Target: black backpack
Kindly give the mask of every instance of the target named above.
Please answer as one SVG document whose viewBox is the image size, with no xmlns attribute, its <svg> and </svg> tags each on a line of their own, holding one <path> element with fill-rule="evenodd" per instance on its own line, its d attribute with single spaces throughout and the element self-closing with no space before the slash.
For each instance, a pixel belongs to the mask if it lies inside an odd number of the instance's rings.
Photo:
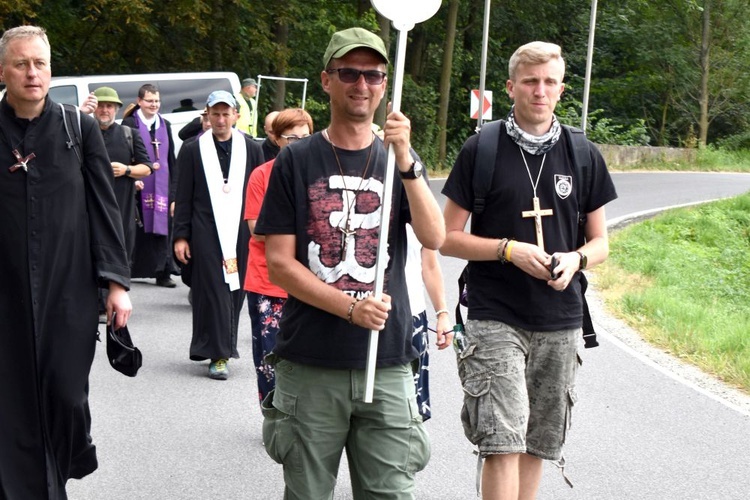
<svg viewBox="0 0 750 500">
<path fill-rule="evenodd" d="M 485 199 L 492 182 L 500 135 L 506 122 L 502 119 L 484 124 L 479 134 L 473 179 L 474 204 L 472 211 L 472 233 L 477 215 L 482 214 L 485 208 Z M 578 197 L 578 227 L 576 246 L 580 248 L 585 242 L 585 226 L 587 218 L 585 209 L 587 205 L 591 187 L 591 162 L 589 142 L 582 130 L 571 126 L 561 125 L 571 147 L 571 158 L 575 173 Z M 585 274 L 580 275 L 583 309 L 583 323 L 582 327 L 585 349 L 599 346 L 585 295 L 588 284 Z M 463 328 L 464 324 L 460 305 L 468 306 L 465 295 L 469 277 L 469 264 L 467 264 L 458 279 L 459 293 L 459 302 L 456 307 L 455 317 L 457 323 Z"/>
</svg>

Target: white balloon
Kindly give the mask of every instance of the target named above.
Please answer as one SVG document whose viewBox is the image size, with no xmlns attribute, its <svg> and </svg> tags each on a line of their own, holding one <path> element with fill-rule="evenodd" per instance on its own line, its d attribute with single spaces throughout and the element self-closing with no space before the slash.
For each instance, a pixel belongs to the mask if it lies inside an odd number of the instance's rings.
<svg viewBox="0 0 750 500">
<path fill-rule="evenodd" d="M 396 27 L 401 29 L 405 28 L 410 30 L 416 24 L 424 21 L 434 16 L 441 6 L 441 0 L 371 0 L 373 7 L 384 17 L 391 20 Z"/>
</svg>

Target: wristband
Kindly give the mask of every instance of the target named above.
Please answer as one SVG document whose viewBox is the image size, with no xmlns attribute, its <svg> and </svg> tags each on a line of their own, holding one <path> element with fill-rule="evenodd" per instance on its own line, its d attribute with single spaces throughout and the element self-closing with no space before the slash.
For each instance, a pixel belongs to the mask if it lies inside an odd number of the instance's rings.
<svg viewBox="0 0 750 500">
<path fill-rule="evenodd" d="M 511 240 L 507 243 L 505 251 L 505 258 L 507 262 L 512 262 L 511 256 L 512 254 L 512 249 L 516 242 L 515 240 Z"/>
<path fill-rule="evenodd" d="M 442 309 L 435 312 L 436 317 L 438 317 L 442 314 L 449 314 L 449 311 L 446 309 Z"/>
<path fill-rule="evenodd" d="M 353 317 L 353 313 L 356 303 L 357 305 L 358 300 L 354 300 L 350 305 L 347 314 L 347 319 L 350 324 L 354 324 Z"/>
</svg>

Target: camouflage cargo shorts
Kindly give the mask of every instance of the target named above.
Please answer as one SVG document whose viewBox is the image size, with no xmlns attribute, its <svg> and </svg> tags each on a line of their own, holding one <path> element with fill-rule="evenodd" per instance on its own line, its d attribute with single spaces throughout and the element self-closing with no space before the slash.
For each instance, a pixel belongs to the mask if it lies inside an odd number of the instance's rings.
<svg viewBox="0 0 750 500">
<path fill-rule="evenodd" d="M 566 434 L 570 426 L 572 408 L 576 402 L 575 379 L 579 363 L 578 348 L 581 338 L 580 329 L 545 332 L 532 332 L 510 326 L 500 322 L 469 320 L 466 325 L 467 348 L 458 357 L 458 369 L 464 392 L 464 401 L 461 417 L 467 439 L 477 446 L 482 457 L 494 454 L 527 453 L 546 460 L 561 460 Z"/>
</svg>

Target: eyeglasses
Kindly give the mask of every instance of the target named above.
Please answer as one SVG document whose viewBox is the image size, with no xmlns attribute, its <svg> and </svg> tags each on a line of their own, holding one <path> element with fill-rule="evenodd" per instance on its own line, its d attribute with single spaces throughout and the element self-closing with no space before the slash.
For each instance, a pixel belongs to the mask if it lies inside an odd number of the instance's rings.
<svg viewBox="0 0 750 500">
<path fill-rule="evenodd" d="M 282 134 L 279 136 L 287 140 L 290 144 L 302 139 L 309 137 L 310 134 L 306 134 L 302 136 L 294 135 L 286 135 Z"/>
<path fill-rule="evenodd" d="M 364 70 L 364 71 L 352 68 L 333 68 L 325 70 L 328 73 L 338 72 L 340 81 L 348 84 L 355 83 L 359 80 L 360 76 L 364 74 L 365 82 L 370 85 L 379 85 L 383 83 L 386 73 L 376 70 Z"/>
</svg>

